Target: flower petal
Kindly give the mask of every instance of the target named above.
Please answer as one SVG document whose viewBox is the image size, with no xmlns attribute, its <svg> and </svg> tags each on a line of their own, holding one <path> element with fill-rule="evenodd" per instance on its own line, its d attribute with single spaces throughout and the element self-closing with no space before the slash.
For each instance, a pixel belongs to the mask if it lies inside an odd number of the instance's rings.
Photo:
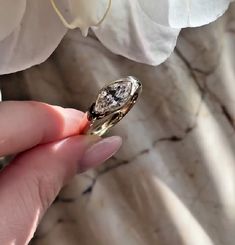
<svg viewBox="0 0 235 245">
<path fill-rule="evenodd" d="M 60 18 L 66 27 L 73 29 L 79 27 L 81 30 L 83 35 L 87 37 L 89 27 L 99 25 L 104 19 L 110 8 L 112 0 L 57 0 L 50 0 L 53 7 Z M 65 5 L 67 8 L 62 9 Z"/>
<path fill-rule="evenodd" d="M 89 27 L 92 26 L 96 26 L 103 18 L 106 12 L 109 7 L 109 4 L 110 0 L 68 0 L 69 2 L 70 9 L 71 13 L 74 18 L 74 22 L 76 26 L 80 28 L 83 34 L 83 35 L 87 35 Z"/>
<path fill-rule="evenodd" d="M 142 9 L 146 14 L 148 16 L 155 22 L 161 25 L 169 26 L 169 1 L 171 0 L 136 0 L 138 1 L 140 6 Z M 181 1 L 183 0 L 178 0 Z"/>
<path fill-rule="evenodd" d="M 204 25 L 209 23 L 215 20 L 221 16 L 227 9 L 231 0 L 190 0 L 185 1 L 179 0 L 171 0 L 170 2 L 169 15 L 169 22 L 171 27 L 181 27 L 179 28 L 188 27 L 194 27 Z"/>
<path fill-rule="evenodd" d="M 56 14 L 48 1 L 34 0 L 28 0 L 25 13 L 20 26 L 12 33 L 6 38 L 0 42 L 0 51 L 1 55 L 0 62 L 0 74 L 10 73 L 25 69 L 34 65 L 42 62 L 46 60 L 55 49 L 60 42 L 67 30 L 63 25 Z"/>
<path fill-rule="evenodd" d="M 114 53 L 119 54 L 136 61 L 153 65 L 158 65 L 167 59 L 173 50 L 180 30 L 171 28 L 158 24 L 148 17 L 139 4 L 137 0 L 120 0 L 116 1 L 113 1 L 110 11 L 102 24 L 97 28 L 93 28 L 94 31 L 99 40 L 109 49 Z"/>
<path fill-rule="evenodd" d="M 19 24 L 24 14 L 26 6 L 26 0 L 16 0 L 18 1 L 12 0 L 0 0 L 0 41 L 8 36 Z"/>
<path fill-rule="evenodd" d="M 141 7 L 152 20 L 160 24 L 168 25 L 169 26 L 175 28 L 194 27 L 204 25 L 209 23 L 215 20 L 223 14 L 227 9 L 229 5 L 233 0 L 176 0 L 138 0 Z"/>
</svg>

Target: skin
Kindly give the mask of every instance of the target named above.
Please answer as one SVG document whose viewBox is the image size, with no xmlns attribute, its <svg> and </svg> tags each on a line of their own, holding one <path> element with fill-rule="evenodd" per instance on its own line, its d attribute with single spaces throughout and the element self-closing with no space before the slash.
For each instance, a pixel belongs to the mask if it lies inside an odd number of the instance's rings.
<svg viewBox="0 0 235 245">
<path fill-rule="evenodd" d="M 83 113 L 73 109 L 66 109 L 37 102 L 1 102 L 0 105 L 0 156 L 12 154 L 17 154 L 14 159 L 0 174 L 0 244 L 27 244 L 31 239 L 42 216 L 51 204 L 62 187 L 79 171 L 82 171 L 101 163 L 92 161 L 83 161 L 84 155 L 89 148 L 101 139 L 96 136 L 85 136 L 79 135 L 79 126 L 82 119 Z M 108 156 L 104 156 L 104 161 Z"/>
</svg>

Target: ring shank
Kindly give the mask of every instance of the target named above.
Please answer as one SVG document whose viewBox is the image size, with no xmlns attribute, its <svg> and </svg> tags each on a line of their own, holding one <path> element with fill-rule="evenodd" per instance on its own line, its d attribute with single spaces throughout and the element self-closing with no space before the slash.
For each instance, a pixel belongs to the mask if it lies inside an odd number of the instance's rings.
<svg viewBox="0 0 235 245">
<path fill-rule="evenodd" d="M 126 115 L 136 102 L 138 97 L 138 93 L 136 93 L 124 107 L 117 111 L 112 113 L 113 114 L 109 115 L 102 119 L 96 119 L 92 121 L 90 127 L 87 132 L 87 134 L 100 136 L 106 133 L 106 131 L 115 125 Z"/>
<path fill-rule="evenodd" d="M 134 105 L 135 104 L 142 89 L 142 86 L 140 82 L 136 79 L 134 80 L 136 88 L 134 92 L 131 95 L 130 99 L 119 109 L 103 117 L 104 118 L 99 118 L 92 113 L 92 106 L 91 109 L 86 113 L 87 123 L 86 127 L 84 130 L 85 134 L 102 136 L 102 135 L 106 133 L 108 129 L 109 129 L 118 123 L 130 110 Z M 131 77 L 132 81 L 135 78 Z"/>
</svg>

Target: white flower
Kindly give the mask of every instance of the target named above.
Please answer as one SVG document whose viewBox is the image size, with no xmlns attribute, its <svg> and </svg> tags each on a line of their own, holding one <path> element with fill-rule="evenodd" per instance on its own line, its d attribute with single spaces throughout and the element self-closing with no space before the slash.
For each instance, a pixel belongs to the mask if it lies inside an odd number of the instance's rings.
<svg viewBox="0 0 235 245">
<path fill-rule="evenodd" d="M 153 65 L 157 65 L 163 62 L 171 53 L 175 46 L 177 38 L 181 28 L 198 26 L 203 25 L 215 20 L 224 13 L 232 0 L 16 0 L 0 0 L 0 74 L 10 73 L 25 69 L 33 65 L 38 64 L 46 60 L 55 49 L 65 34 L 68 28 L 74 28 L 79 27 L 84 35 L 86 35 L 90 26 L 98 38 L 104 45 L 114 53 L 119 54 L 136 61 Z"/>
</svg>

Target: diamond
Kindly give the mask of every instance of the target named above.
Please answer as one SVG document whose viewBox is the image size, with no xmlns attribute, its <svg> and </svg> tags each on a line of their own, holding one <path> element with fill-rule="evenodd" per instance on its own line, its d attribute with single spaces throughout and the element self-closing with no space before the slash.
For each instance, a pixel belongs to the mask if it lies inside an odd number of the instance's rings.
<svg viewBox="0 0 235 245">
<path fill-rule="evenodd" d="M 100 97 L 103 98 L 107 95 L 107 93 L 104 89 L 102 92 L 101 90 Z"/>
<path fill-rule="evenodd" d="M 131 82 L 127 81 L 122 81 L 120 82 L 116 82 L 107 86 L 108 87 L 103 88 L 99 94 L 95 104 L 94 111 L 95 113 L 99 113 L 103 114 L 110 111 L 110 112 L 114 111 L 118 109 L 122 106 L 128 101 L 132 86 Z"/>
</svg>

